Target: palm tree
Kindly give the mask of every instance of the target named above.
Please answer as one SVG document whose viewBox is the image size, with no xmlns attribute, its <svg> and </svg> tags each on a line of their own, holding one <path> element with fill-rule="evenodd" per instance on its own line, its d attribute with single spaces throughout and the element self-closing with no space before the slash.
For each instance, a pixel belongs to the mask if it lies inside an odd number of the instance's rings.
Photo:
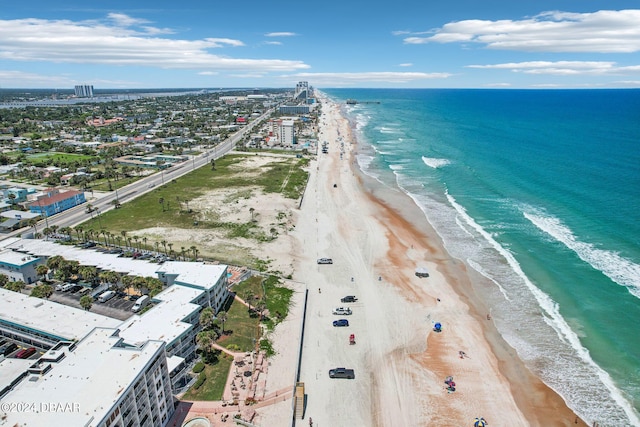
<svg viewBox="0 0 640 427">
<path fill-rule="evenodd" d="M 210 333 L 207 331 L 201 331 L 196 337 L 196 341 L 200 349 L 203 353 L 206 359 L 211 351 L 211 347 L 213 343 L 213 340 Z"/>
<path fill-rule="evenodd" d="M 127 231 L 123 230 L 121 232 L 122 237 L 126 242 Z"/>
<path fill-rule="evenodd" d="M 255 296 L 253 292 L 254 291 L 249 290 L 246 294 L 245 301 L 247 302 L 249 310 L 250 311 L 252 310 L 251 303 Z"/>
<path fill-rule="evenodd" d="M 41 264 L 36 267 L 36 274 L 42 278 L 40 279 L 43 279 L 49 271 L 49 269 L 46 264 Z"/>
<path fill-rule="evenodd" d="M 95 283 L 96 278 L 98 278 L 98 272 L 96 267 L 92 266 L 83 266 L 79 268 L 79 273 L 85 281 L 92 284 Z"/>
<path fill-rule="evenodd" d="M 196 246 L 191 246 L 190 249 L 193 252 L 194 256 L 194 261 L 197 261 L 198 248 L 197 250 Z"/>
<path fill-rule="evenodd" d="M 126 275 L 121 278 L 121 282 L 125 291 L 128 291 L 133 285 L 135 280 L 134 276 L 128 275 Z"/>
<path fill-rule="evenodd" d="M 251 220 L 253 223 L 254 219 L 254 214 L 255 210 L 252 206 L 249 210 L 251 215 Z"/>
<path fill-rule="evenodd" d="M 159 252 L 159 242 L 155 241 L 157 242 L 154 242 L 155 248 L 156 248 L 156 252 Z"/>
<path fill-rule="evenodd" d="M 76 232 L 78 236 L 78 240 L 80 240 L 82 235 L 83 229 L 84 229 L 82 225 L 77 225 L 74 229 Z"/>
<path fill-rule="evenodd" d="M 185 253 L 186 249 L 183 245 L 181 248 L 181 255 L 183 260 L 187 259 L 186 258 Z"/>
<path fill-rule="evenodd" d="M 213 310 L 211 307 L 205 307 L 201 312 L 199 318 L 199 322 L 203 329 L 206 330 L 212 327 L 214 319 L 214 315 Z"/>
<path fill-rule="evenodd" d="M 172 247 L 173 247 L 173 243 L 168 243 L 169 248 L 169 252 L 171 253 L 173 252 Z"/>
<path fill-rule="evenodd" d="M 167 241 L 166 240 L 162 240 L 161 243 L 163 245 L 165 254 L 167 254 L 167 250 L 166 249 L 167 245 Z"/>
<path fill-rule="evenodd" d="M 227 312 L 223 310 L 218 313 L 216 317 L 220 321 L 221 325 L 221 332 L 223 336 L 224 334 L 224 323 L 226 322 L 227 318 Z"/>
<path fill-rule="evenodd" d="M 140 248 L 138 244 L 139 239 L 140 239 L 139 236 L 135 236 L 134 234 L 133 239 L 136 243 L 136 245 L 138 245 L 138 250 L 140 250 Z M 129 239 L 131 239 L 130 237 Z"/>
<path fill-rule="evenodd" d="M 142 240 L 145 247 L 146 250 L 147 243 L 147 239 L 148 241 L 147 237 L 143 237 Z"/>
<path fill-rule="evenodd" d="M 46 263 L 48 267 L 52 270 L 55 270 L 61 267 L 65 261 L 63 257 L 59 255 L 55 255 L 47 259 Z"/>
<path fill-rule="evenodd" d="M 99 233 L 100 234 L 102 234 L 105 240 L 105 246 L 108 246 L 107 237 L 106 239 L 107 230 L 105 229 L 101 229 Z"/>
<path fill-rule="evenodd" d="M 38 220 L 34 218 L 32 218 L 28 220 L 28 225 L 34 229 L 34 234 L 37 234 L 37 226 Z"/>
<path fill-rule="evenodd" d="M 12 291 L 21 293 L 22 291 L 26 286 L 25 282 L 23 281 L 14 281 L 8 283 L 3 287 L 6 289 Z"/>
<path fill-rule="evenodd" d="M 263 313 L 266 308 L 266 302 L 263 297 L 256 303 L 255 307 L 256 311 L 258 311 L 260 317 L 260 321 L 264 320 L 263 319 Z"/>
</svg>

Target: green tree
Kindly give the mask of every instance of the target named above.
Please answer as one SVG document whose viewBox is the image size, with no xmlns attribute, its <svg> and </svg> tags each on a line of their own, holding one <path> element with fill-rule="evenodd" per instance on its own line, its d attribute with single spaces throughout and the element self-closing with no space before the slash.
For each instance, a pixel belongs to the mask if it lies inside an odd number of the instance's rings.
<svg viewBox="0 0 640 427">
<path fill-rule="evenodd" d="M 45 280 L 45 277 L 49 271 L 49 269 L 46 264 L 41 264 L 36 267 L 36 274 L 41 277 L 41 280 Z"/>
<path fill-rule="evenodd" d="M 5 285 L 9 282 L 9 278 L 8 276 L 4 274 L 0 274 L 0 287 L 5 287 Z"/>
<path fill-rule="evenodd" d="M 95 284 L 97 277 L 98 279 L 98 272 L 96 267 L 92 266 L 82 266 L 78 269 L 78 273 L 82 276 L 83 280 L 91 284 Z"/>
<path fill-rule="evenodd" d="M 226 311 L 223 310 L 219 312 L 218 313 L 216 317 L 220 322 L 221 324 L 221 332 L 224 336 L 224 324 L 227 320 L 228 316 Z"/>
<path fill-rule="evenodd" d="M 31 293 L 30 296 L 39 298 L 48 299 L 53 293 L 53 287 L 50 285 L 43 284 L 41 285 L 37 285 L 33 288 Z"/>
<path fill-rule="evenodd" d="M 204 330 L 206 330 L 210 329 L 213 325 L 214 317 L 214 313 L 212 308 L 210 307 L 206 307 L 201 311 L 199 319 L 200 324 Z"/>
<path fill-rule="evenodd" d="M 85 295 L 80 298 L 79 303 L 82 308 L 87 311 L 91 309 L 93 302 L 93 298 L 89 295 Z"/>
<path fill-rule="evenodd" d="M 17 292 L 21 292 L 26 286 L 25 282 L 23 281 L 13 281 L 15 282 L 10 282 L 5 285 L 4 288 L 11 291 Z"/>
</svg>

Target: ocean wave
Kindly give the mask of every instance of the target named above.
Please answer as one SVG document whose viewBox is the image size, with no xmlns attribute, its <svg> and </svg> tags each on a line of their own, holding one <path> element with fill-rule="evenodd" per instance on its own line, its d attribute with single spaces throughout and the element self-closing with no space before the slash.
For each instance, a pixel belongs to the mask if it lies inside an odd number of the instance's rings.
<svg viewBox="0 0 640 427">
<path fill-rule="evenodd" d="M 451 164 L 450 160 L 446 159 L 436 158 L 431 158 L 423 156 L 422 155 L 422 159 L 425 164 L 430 167 L 435 169 Z"/>
<path fill-rule="evenodd" d="M 562 382 L 561 372 L 573 371 L 574 379 L 581 378 L 576 384 L 583 385 L 589 384 L 595 376 L 607 390 L 611 398 L 632 422 L 636 425 L 640 425 L 640 421 L 632 406 L 624 397 L 622 392 L 618 390 L 609 374 L 597 365 L 591 357 L 588 350 L 582 346 L 578 336 L 572 329 L 560 313 L 558 304 L 548 295 L 533 284 L 526 275 L 514 255 L 503 247 L 467 213 L 465 209 L 447 191 L 446 196 L 449 202 L 463 220 L 488 242 L 504 259 L 523 282 L 544 312 L 543 319 L 556 333 L 559 339 L 569 345 L 584 364 L 585 369 L 579 370 L 575 367 L 565 366 L 565 369 L 557 369 L 552 366 L 544 366 L 543 371 L 543 378 L 552 379 L 551 387 L 557 390 L 569 385 Z M 593 404 L 589 403 L 591 396 L 583 395 L 584 391 L 570 385 L 572 400 L 580 402 L 580 406 L 586 406 L 593 410 Z M 554 362 L 562 364 L 567 362 L 570 357 L 558 357 Z M 521 340 L 513 336 L 509 336 L 514 342 Z M 520 352 L 522 348 L 517 344 L 513 346 Z M 601 401 L 600 405 L 604 407 L 606 402 Z M 540 352 L 529 346 L 536 353 Z"/>
<path fill-rule="evenodd" d="M 595 269 L 600 271 L 616 283 L 627 288 L 631 294 L 640 299 L 640 266 L 621 256 L 617 252 L 598 248 L 594 244 L 579 241 L 570 228 L 565 225 L 557 218 L 538 212 L 523 212 L 524 217 L 532 223 L 539 229 L 563 244 Z"/>
</svg>

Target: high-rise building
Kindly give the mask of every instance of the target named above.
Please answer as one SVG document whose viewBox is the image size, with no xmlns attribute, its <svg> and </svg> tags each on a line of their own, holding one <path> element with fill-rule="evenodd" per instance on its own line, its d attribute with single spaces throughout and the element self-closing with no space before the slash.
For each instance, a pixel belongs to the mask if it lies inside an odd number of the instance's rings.
<svg viewBox="0 0 640 427">
<path fill-rule="evenodd" d="M 75 88 L 75 93 L 76 97 L 85 98 L 91 98 L 94 96 L 93 93 L 93 85 L 76 85 Z"/>
<path fill-rule="evenodd" d="M 310 95 L 309 92 L 309 87 L 308 82 L 304 81 L 303 81 L 297 83 L 295 91 L 294 98 L 296 100 L 301 100 L 305 102 Z"/>
</svg>

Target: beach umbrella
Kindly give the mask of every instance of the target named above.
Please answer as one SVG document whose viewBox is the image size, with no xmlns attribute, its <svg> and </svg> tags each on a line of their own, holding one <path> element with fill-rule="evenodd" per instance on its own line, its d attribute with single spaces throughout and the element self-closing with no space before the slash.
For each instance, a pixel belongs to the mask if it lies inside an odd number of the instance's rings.
<svg viewBox="0 0 640 427">
<path fill-rule="evenodd" d="M 485 427 L 487 424 L 484 418 L 479 418 L 477 417 L 475 418 L 474 427 Z"/>
</svg>

